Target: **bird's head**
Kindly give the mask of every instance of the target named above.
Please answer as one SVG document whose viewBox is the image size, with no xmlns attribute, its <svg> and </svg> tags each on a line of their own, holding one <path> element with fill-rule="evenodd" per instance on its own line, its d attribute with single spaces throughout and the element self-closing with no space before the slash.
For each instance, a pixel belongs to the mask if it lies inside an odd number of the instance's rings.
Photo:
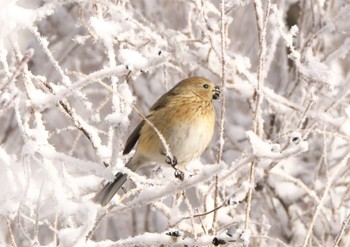
<svg viewBox="0 0 350 247">
<path fill-rule="evenodd" d="M 202 98 L 204 100 L 208 101 L 212 99 L 218 99 L 220 95 L 220 88 L 210 81 L 209 80 L 202 77 L 191 77 L 184 80 L 177 84 L 174 88 L 174 90 L 178 93 L 185 95 L 193 94 L 198 97 Z"/>
</svg>

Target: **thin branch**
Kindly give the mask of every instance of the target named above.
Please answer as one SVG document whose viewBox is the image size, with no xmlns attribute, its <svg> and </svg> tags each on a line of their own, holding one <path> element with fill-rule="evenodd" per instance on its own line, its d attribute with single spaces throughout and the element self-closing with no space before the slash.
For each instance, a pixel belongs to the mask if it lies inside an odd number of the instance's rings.
<svg viewBox="0 0 350 247">
<path fill-rule="evenodd" d="M 9 91 L 8 87 L 11 85 L 22 72 L 34 54 L 34 49 L 28 49 L 25 53 L 22 59 L 18 64 L 16 67 L 16 69 L 10 78 L 0 89 L 0 99 L 2 99 L 4 94 Z M 7 109 L 13 100 L 17 97 L 17 93 L 14 94 L 10 96 L 13 98 L 9 99 L 6 100 L 0 103 L 4 105 L 2 105 L 2 109 L 0 109 L 0 118 L 2 115 Z"/>
<path fill-rule="evenodd" d="M 53 228 L 54 229 L 53 232 L 53 246 L 58 246 L 58 235 L 57 237 L 58 233 L 58 214 L 56 211 L 55 216 Z"/>
<path fill-rule="evenodd" d="M 71 82 L 68 76 L 64 73 L 62 69 L 59 65 L 57 61 L 54 57 L 52 53 L 49 49 L 48 47 L 49 43 L 47 39 L 41 36 L 39 32 L 37 27 L 33 27 L 29 29 L 32 33 L 38 42 L 38 43 L 43 51 L 47 56 L 49 59 L 49 60 L 57 72 L 58 72 L 62 79 L 62 83 L 67 86 L 71 85 Z"/>
<path fill-rule="evenodd" d="M 225 22 L 225 1 L 223 0 L 221 2 L 221 57 L 221 94 L 220 98 L 221 102 L 221 112 L 220 116 L 219 135 L 219 145 L 217 157 L 217 163 L 221 162 L 224 143 L 224 132 L 225 112 L 225 103 L 226 81 L 226 69 L 225 71 L 226 64 L 226 60 L 225 58 L 226 54 L 225 49 L 226 51 L 226 43 Z"/>
<path fill-rule="evenodd" d="M 211 165 L 206 167 L 202 169 L 201 173 L 191 177 L 185 180 L 179 184 L 174 182 L 170 182 L 156 188 L 154 186 L 149 188 L 143 189 L 140 193 L 138 197 L 130 201 L 123 205 L 116 205 L 114 204 L 107 208 L 105 212 L 97 219 L 94 226 L 85 239 L 91 238 L 95 230 L 96 230 L 103 218 L 112 212 L 116 213 L 120 213 L 152 203 L 157 200 L 184 190 L 190 187 L 192 187 L 198 184 L 206 181 L 214 176 L 220 172 L 225 166 L 221 164 L 216 165 Z"/>
<path fill-rule="evenodd" d="M 200 218 L 204 216 L 206 216 L 212 213 L 214 213 L 224 206 L 228 204 L 225 202 L 213 209 L 202 213 L 198 213 L 193 215 L 192 214 L 189 216 L 183 217 L 180 219 L 175 223 L 170 226 L 175 226 L 180 223 L 180 222 L 184 220 L 191 219 L 199 217 Z"/>
<path fill-rule="evenodd" d="M 44 178 L 41 184 L 38 198 L 36 203 L 35 214 L 35 224 L 34 228 L 33 237 L 35 245 L 40 245 L 38 235 L 39 237 L 39 217 L 40 205 L 42 193 L 44 185 L 44 183 L 45 179 Z"/>
<path fill-rule="evenodd" d="M 225 206 L 233 206 L 238 204 L 243 201 L 244 201 L 247 196 L 250 187 L 247 183 L 243 183 L 241 187 L 231 195 L 231 196 L 224 200 L 224 202 L 220 205 L 213 209 L 202 213 L 198 213 L 194 215 L 191 214 L 190 216 L 184 217 L 174 224 L 172 225 L 175 225 L 182 221 L 183 220 L 192 218 L 201 217 L 214 213 L 220 209 Z"/>
<path fill-rule="evenodd" d="M 336 238 L 334 243 L 333 247 L 338 247 L 342 237 L 343 237 L 345 230 L 345 229 L 348 225 L 350 221 L 350 214 L 348 214 L 344 221 L 343 221 L 341 229 Z"/>
<path fill-rule="evenodd" d="M 225 58 L 226 54 L 225 49 L 226 51 L 226 43 L 225 20 L 225 1 L 221 0 L 221 5 L 220 3 L 221 11 L 220 15 L 221 23 L 220 33 L 221 41 L 221 92 L 222 90 L 221 97 L 221 113 L 220 117 L 219 136 L 219 144 L 217 158 L 217 163 L 220 163 L 222 159 L 223 147 L 225 142 L 224 139 L 224 132 L 225 114 L 225 110 L 226 78 L 226 60 Z M 214 201 L 214 209 L 218 207 L 218 176 L 215 177 Z M 216 211 L 214 211 L 212 227 L 213 231 L 214 235 L 216 231 L 216 224 L 217 216 Z"/>
<path fill-rule="evenodd" d="M 254 7 L 256 18 L 258 30 L 259 42 L 259 49 L 260 47 L 259 56 L 259 62 L 257 80 L 257 85 L 255 91 L 255 111 L 253 117 L 253 131 L 261 138 L 263 134 L 262 118 L 261 113 L 261 107 L 263 100 L 264 76 L 264 71 L 266 51 L 266 33 L 267 25 L 271 7 L 271 0 L 268 1 L 265 14 L 264 19 L 260 12 L 262 11 L 262 4 L 260 0 L 254 0 Z"/>
<path fill-rule="evenodd" d="M 271 0 L 268 1 L 264 18 L 263 19 L 262 12 L 262 2 L 259 0 L 254 0 L 254 8 L 257 24 L 258 33 L 259 39 L 259 44 L 260 48 L 259 59 L 258 76 L 257 85 L 255 91 L 255 109 L 253 117 L 253 132 L 261 138 L 263 134 L 263 123 L 261 109 L 263 98 L 264 76 L 264 68 L 266 49 L 266 41 L 265 41 L 267 25 L 269 17 L 271 6 Z M 252 186 L 249 190 L 247 202 L 246 212 L 245 219 L 245 225 L 244 229 L 247 230 L 249 225 L 249 221 L 251 208 L 251 204 L 255 181 L 255 177 L 254 177 L 256 161 L 252 161 L 250 167 L 249 182 Z"/>
<path fill-rule="evenodd" d="M 195 216 L 194 215 L 194 211 L 192 206 L 187 196 L 185 191 L 182 191 L 182 195 L 187 206 L 190 213 L 190 217 L 193 231 L 192 234 L 194 235 L 194 239 L 195 237 L 196 239 L 198 234 L 195 226 L 195 222 L 194 220 Z"/>
<path fill-rule="evenodd" d="M 343 168 L 347 166 L 348 162 L 347 162 L 350 156 L 349 152 L 341 161 L 327 181 L 323 194 L 317 206 L 311 221 L 310 225 L 304 240 L 303 247 L 305 247 L 308 245 L 312 232 L 314 226 L 317 218 L 323 206 L 323 204 L 335 179 L 337 178 L 338 174 Z"/>
<path fill-rule="evenodd" d="M 147 119 L 133 104 L 130 104 L 130 106 L 142 119 L 146 121 L 146 123 L 150 125 L 150 126 L 156 133 L 160 139 L 164 148 L 166 152 L 166 156 L 170 158 L 172 161 L 174 158 L 174 157 L 171 152 L 170 148 L 166 141 L 164 137 L 161 133 L 152 122 Z"/>
<path fill-rule="evenodd" d="M 6 219 L 6 222 L 10 237 L 11 241 L 13 247 L 17 247 L 17 246 L 14 235 L 12 230 L 11 223 L 10 219 L 8 219 L 10 218 Z"/>
<path fill-rule="evenodd" d="M 280 239 L 267 236 L 256 236 L 252 235 L 254 236 L 250 236 L 250 238 L 263 239 L 269 240 L 277 243 L 281 245 L 281 246 L 288 247 L 290 246 L 288 245 L 284 242 L 281 240 Z"/>
<path fill-rule="evenodd" d="M 30 48 L 25 53 L 22 59 L 18 64 L 16 67 L 16 69 L 10 78 L 7 83 L 6 83 L 0 88 L 1 92 L 0 97 L 2 96 L 5 90 L 11 83 L 15 81 L 15 79 L 19 76 L 34 54 L 34 49 Z"/>
<path fill-rule="evenodd" d="M 278 176 L 290 182 L 291 182 L 304 190 L 310 197 L 314 199 L 316 203 L 318 203 L 320 202 L 320 198 L 317 196 L 316 192 L 307 187 L 301 180 L 291 176 L 285 173 L 280 172 L 273 169 L 273 170 L 268 171 L 268 173 L 273 175 Z"/>
<path fill-rule="evenodd" d="M 252 161 L 250 167 L 249 182 L 253 185 L 251 189 L 249 189 L 247 201 L 246 211 L 245 218 L 245 224 L 244 229 L 247 230 L 249 225 L 250 218 L 250 214 L 252 201 L 252 195 L 254 188 L 255 177 L 254 176 L 256 161 Z"/>
<path fill-rule="evenodd" d="M 155 131 L 158 136 L 159 137 L 166 152 L 166 156 L 170 158 L 172 160 L 174 160 L 174 156 L 172 154 L 169 146 L 166 141 L 164 137 L 161 133 L 152 122 L 147 119 L 147 117 L 142 114 L 133 103 L 129 103 L 130 107 L 148 124 L 149 124 L 151 128 Z M 116 91 L 112 88 L 100 80 L 97 80 L 98 83 L 107 89 L 114 94 L 119 95 L 117 96 L 125 100 L 125 102 L 128 102 L 120 93 Z"/>
<path fill-rule="evenodd" d="M 99 157 L 103 157 L 101 155 L 102 152 L 101 149 L 101 140 L 98 134 L 92 132 L 92 126 L 91 126 L 87 123 L 79 116 L 78 116 L 68 103 L 63 101 L 64 100 L 59 100 L 58 104 L 60 105 L 63 110 L 71 119 L 76 128 L 82 132 L 87 138 L 90 142 L 94 150 L 95 150 Z M 56 94 L 50 84 L 46 81 L 42 82 L 48 90 L 49 90 L 52 95 Z M 107 166 L 108 166 L 106 162 L 102 162 Z"/>
</svg>

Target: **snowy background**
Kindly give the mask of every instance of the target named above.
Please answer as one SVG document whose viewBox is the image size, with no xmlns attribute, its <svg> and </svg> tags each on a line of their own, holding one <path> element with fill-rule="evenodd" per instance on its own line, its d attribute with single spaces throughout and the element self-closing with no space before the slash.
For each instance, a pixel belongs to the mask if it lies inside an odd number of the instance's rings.
<svg viewBox="0 0 350 247">
<path fill-rule="evenodd" d="M 350 174 L 349 169 L 350 141 L 350 2 L 346 0 L 299 0 L 264 1 L 234 0 L 221 1 L 180 0 L 172 1 L 156 0 L 30 1 L 0 0 L 0 246 L 193 246 L 225 245 L 238 246 L 350 246 Z M 105 209 L 90 201 L 103 184 L 111 179 L 129 158 L 121 155 L 126 138 L 141 119 L 136 111 L 145 114 L 154 101 L 179 81 L 191 75 L 204 76 L 223 87 L 221 100 L 214 103 L 217 113 L 216 133 L 211 144 L 201 158 L 188 166 L 183 183 L 176 179 L 172 169 L 149 166 L 138 171 Z"/>
</svg>

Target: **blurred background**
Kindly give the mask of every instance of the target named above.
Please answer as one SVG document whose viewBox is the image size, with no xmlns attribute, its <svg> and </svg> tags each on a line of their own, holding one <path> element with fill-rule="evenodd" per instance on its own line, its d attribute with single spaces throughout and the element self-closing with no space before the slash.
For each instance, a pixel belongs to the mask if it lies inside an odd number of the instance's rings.
<svg viewBox="0 0 350 247">
<path fill-rule="evenodd" d="M 7 246 L 165 246 L 178 243 L 165 233 L 177 229 L 188 246 L 207 246 L 216 237 L 233 246 L 245 244 L 251 246 L 348 246 L 350 241 L 348 225 L 350 200 L 348 163 L 350 131 L 349 82 L 350 50 L 350 3 L 346 0 L 313 1 L 309 0 L 257 1 L 224 1 L 224 16 L 221 15 L 221 1 L 102 0 L 86 1 L 3 1 L 0 14 L 0 174 L 3 185 L 0 191 L 0 245 Z M 201 158 L 187 168 L 186 173 L 200 177 L 192 184 L 180 189 L 171 169 L 149 166 L 137 172 L 145 178 L 140 182 L 132 178 L 120 195 L 113 200 L 110 208 L 102 208 L 90 201 L 94 193 L 122 167 L 128 159 L 121 154 L 127 138 L 141 118 L 132 108 L 131 103 L 145 116 L 156 99 L 181 80 L 190 76 L 203 76 L 222 86 L 222 36 L 225 44 L 224 116 L 221 101 L 215 103 L 218 123 L 213 141 Z M 261 132 L 263 146 L 247 137 L 247 131 L 253 130 L 258 77 L 262 77 Z M 254 188 L 251 204 L 250 222 L 246 222 L 248 200 L 246 187 L 252 159 L 256 163 Z M 220 132 L 223 137 L 221 169 L 218 160 Z M 266 28 L 258 32 L 257 16 L 266 22 Z M 305 150 L 292 153 L 300 141 L 308 145 Z M 228 206 L 228 199 L 242 194 L 238 202 Z M 260 148 L 270 150 L 259 156 L 255 150 Z M 166 187 L 172 188 L 165 194 L 159 193 Z M 203 171 L 216 171 L 203 177 Z M 261 55 L 261 49 L 265 44 L 266 52 Z M 277 159 L 271 152 L 281 154 Z M 224 128 L 218 127 L 224 119 Z M 216 174 L 219 182 L 215 188 Z"/>
</svg>

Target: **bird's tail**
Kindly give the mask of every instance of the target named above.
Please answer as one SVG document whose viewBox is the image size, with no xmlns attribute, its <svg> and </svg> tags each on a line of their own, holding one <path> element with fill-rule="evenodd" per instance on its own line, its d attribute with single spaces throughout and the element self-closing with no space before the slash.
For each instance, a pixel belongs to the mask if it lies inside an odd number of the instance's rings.
<svg viewBox="0 0 350 247">
<path fill-rule="evenodd" d="M 104 206 L 110 201 L 117 192 L 126 181 L 127 179 L 127 175 L 120 172 L 119 172 L 115 175 L 115 179 L 113 182 L 109 182 L 96 194 L 94 198 L 94 202 L 98 203 Z M 130 170 L 135 171 L 137 167 L 133 158 L 125 165 L 130 169 Z"/>
</svg>

